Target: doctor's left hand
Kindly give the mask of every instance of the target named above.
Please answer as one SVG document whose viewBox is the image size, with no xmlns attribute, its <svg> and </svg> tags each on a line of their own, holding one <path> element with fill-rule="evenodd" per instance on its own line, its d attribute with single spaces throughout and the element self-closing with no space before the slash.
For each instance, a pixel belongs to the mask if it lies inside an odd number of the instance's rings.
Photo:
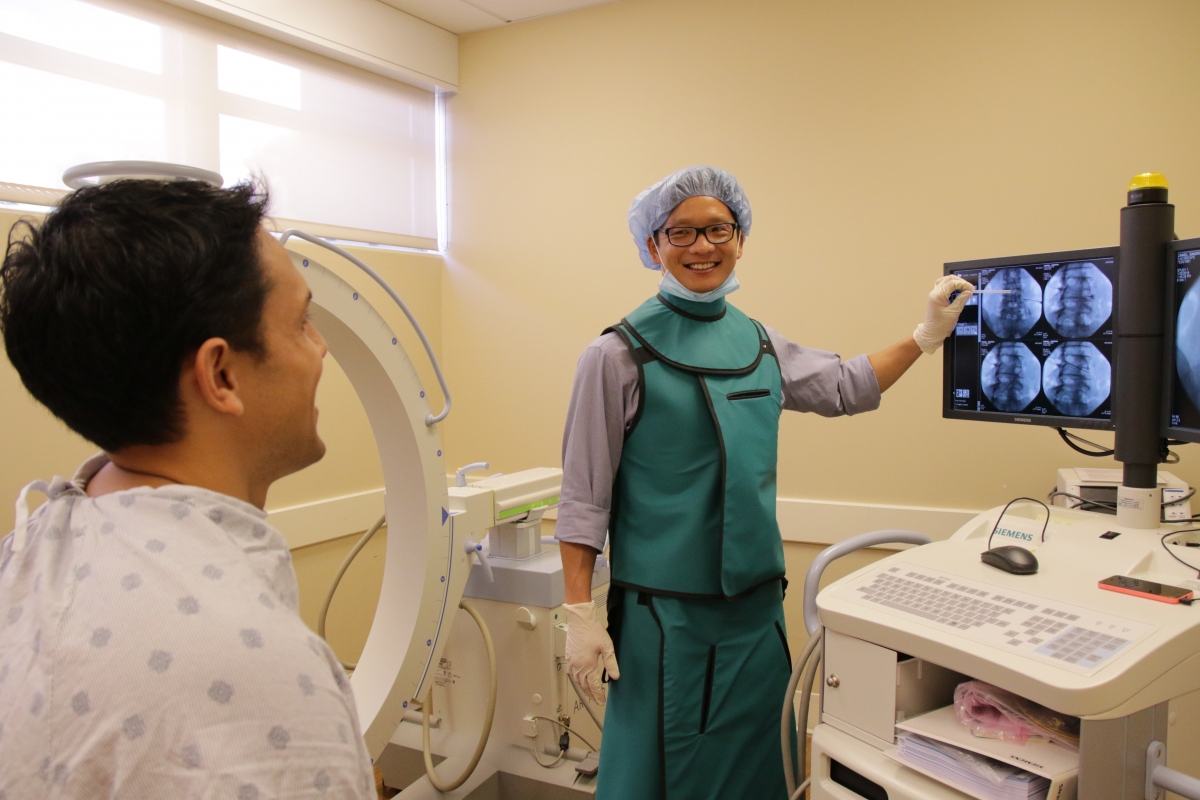
<svg viewBox="0 0 1200 800">
<path fill-rule="evenodd" d="M 959 316 L 975 290 L 974 286 L 962 278 L 952 275 L 945 275 L 937 280 L 927 299 L 926 317 L 913 333 L 913 338 L 924 354 L 933 354 L 954 331 Z M 955 297 L 951 303 L 951 295 Z"/>
<path fill-rule="evenodd" d="M 601 683 L 602 672 L 606 669 L 611 680 L 619 679 L 620 675 L 613 644 L 600 613 L 592 602 L 563 605 L 569 616 L 565 652 L 569 674 L 583 693 L 596 703 L 602 705 L 607 701 Z"/>
</svg>

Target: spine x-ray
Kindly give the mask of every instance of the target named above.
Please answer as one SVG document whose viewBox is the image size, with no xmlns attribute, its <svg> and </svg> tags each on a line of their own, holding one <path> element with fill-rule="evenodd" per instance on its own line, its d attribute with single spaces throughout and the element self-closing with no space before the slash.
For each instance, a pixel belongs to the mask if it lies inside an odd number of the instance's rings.
<svg viewBox="0 0 1200 800">
<path fill-rule="evenodd" d="M 1042 291 L 1037 282 L 1026 270 L 1019 268 L 998 270 L 987 285 L 988 289 L 1006 292 L 984 295 L 982 303 L 984 319 L 998 338 L 1007 340 L 1023 338 L 1038 321 L 1042 313 Z"/>
<path fill-rule="evenodd" d="M 952 407 L 966 411 L 999 412 L 1036 416 L 1110 419 L 1115 263 L 1114 257 L 1087 260 L 955 270 L 960 275 L 984 291 L 970 300 L 954 336 Z M 1196 396 L 1200 402 L 1200 362 L 1193 358 Z M 1200 291 L 1193 302 L 1200 319 Z M 1200 343 L 1200 321 L 1192 339 Z"/>
<path fill-rule="evenodd" d="M 1021 412 L 1037 397 L 1041 384 L 1041 367 L 1036 357 L 1024 343 L 1004 340 L 994 347 L 983 360 L 980 377 L 983 391 L 994 407 L 1005 412 Z"/>
<path fill-rule="evenodd" d="M 1092 414 L 1109 395 L 1111 387 L 1111 365 L 1101 352 L 1089 341 L 1065 341 L 1052 350 L 1043 367 L 1043 385 L 1046 396 L 1057 411 L 1064 416 L 1086 417 Z"/>
<path fill-rule="evenodd" d="M 1044 297 L 1044 312 L 1049 323 L 1061 336 L 1074 339 L 1092 337 L 1112 314 L 1112 285 L 1108 278 L 1091 262 L 1067 264 L 1053 274 L 1046 285 Z"/>
</svg>

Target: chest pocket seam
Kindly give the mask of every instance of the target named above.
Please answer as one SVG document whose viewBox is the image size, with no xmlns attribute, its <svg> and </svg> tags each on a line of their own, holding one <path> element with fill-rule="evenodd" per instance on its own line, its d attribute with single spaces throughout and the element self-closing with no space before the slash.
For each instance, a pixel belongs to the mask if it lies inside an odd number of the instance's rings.
<svg viewBox="0 0 1200 800">
<path fill-rule="evenodd" d="M 749 390 L 734 392 L 726 395 L 726 401 L 733 401 L 758 398 L 771 396 L 770 389 L 758 389 L 756 390 Z"/>
</svg>

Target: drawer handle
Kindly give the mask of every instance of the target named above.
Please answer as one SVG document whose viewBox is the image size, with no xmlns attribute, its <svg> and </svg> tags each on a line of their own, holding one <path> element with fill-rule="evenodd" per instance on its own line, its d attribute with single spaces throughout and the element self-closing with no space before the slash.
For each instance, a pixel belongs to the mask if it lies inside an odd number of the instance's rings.
<svg viewBox="0 0 1200 800">
<path fill-rule="evenodd" d="M 830 675 L 826 680 L 826 685 L 831 688 L 838 688 L 840 685 L 840 679 L 835 675 Z"/>
</svg>

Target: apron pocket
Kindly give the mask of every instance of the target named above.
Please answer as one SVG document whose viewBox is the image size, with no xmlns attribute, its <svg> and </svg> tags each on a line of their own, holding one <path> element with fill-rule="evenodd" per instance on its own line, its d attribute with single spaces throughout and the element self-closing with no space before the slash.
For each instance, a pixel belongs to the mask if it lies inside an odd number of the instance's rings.
<svg viewBox="0 0 1200 800">
<path fill-rule="evenodd" d="M 771 393 L 769 389 L 758 389 L 756 390 L 749 390 L 734 392 L 726 395 L 727 401 L 732 401 L 770 396 Z"/>
<path fill-rule="evenodd" d="M 784 631 L 778 620 L 775 623 L 775 628 L 782 644 L 787 665 L 787 669 L 790 675 L 793 667 L 792 660 L 790 653 L 790 648 Z"/>
<path fill-rule="evenodd" d="M 715 667 L 716 645 L 710 646 L 703 694 L 699 732 L 701 734 L 705 733 L 707 726 L 712 695 Z"/>
</svg>

